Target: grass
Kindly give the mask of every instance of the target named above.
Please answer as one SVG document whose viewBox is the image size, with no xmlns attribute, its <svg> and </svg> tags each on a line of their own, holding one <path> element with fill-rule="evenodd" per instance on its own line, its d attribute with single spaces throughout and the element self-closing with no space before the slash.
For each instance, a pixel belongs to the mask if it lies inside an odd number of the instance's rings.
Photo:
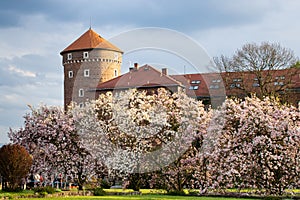
<svg viewBox="0 0 300 200">
<path fill-rule="evenodd" d="M 19 196 L 25 197 L 29 195 L 33 195 L 34 193 L 34 192 L 30 190 L 26 190 L 18 192 L 5 192 L 1 190 L 0 191 L 0 199 L 6 197 L 12 198 L 21 197 Z"/>
<path fill-rule="evenodd" d="M 140 192 L 144 195 L 118 195 L 96 196 L 82 196 L 60 197 L 55 197 L 33 198 L 22 198 L 22 200 L 39 200 L 37 199 L 46 200 L 57 200 L 61 199 L 66 200 L 98 200 L 96 199 L 103 200 L 157 200 L 181 200 L 185 199 L 190 200 L 239 200 L 236 198 L 231 198 L 209 197 L 204 197 L 182 196 L 175 196 L 165 195 L 166 191 L 164 190 L 152 189 L 141 189 Z M 0 191 L 0 199 L 4 197 L 8 198 L 9 199 L 14 199 L 21 196 L 25 197 L 28 195 L 33 195 L 33 191 L 29 191 L 27 190 L 20 192 L 10 192 L 8 193 Z M 133 190 L 125 189 L 127 190 L 119 189 L 108 189 L 105 191 L 109 192 L 118 193 L 124 193 L 133 192 Z"/>
<path fill-rule="evenodd" d="M 138 196 L 100 196 L 96 197 L 94 196 L 74 197 L 67 197 L 47 198 L 41 198 L 44 200 L 53 200 L 57 199 L 70 200 L 97 200 L 95 199 L 104 200 L 112 200 L 116 199 L 125 200 L 185 200 L 183 199 L 192 200 L 241 200 L 237 198 L 229 198 L 209 197 L 200 197 L 182 196 L 178 196 L 158 195 L 140 195 Z M 31 198 L 33 199 L 27 198 L 25 198 L 21 200 L 33 200 L 38 198 Z M 245 200 L 247 199 L 242 199 Z"/>
<path fill-rule="evenodd" d="M 4 192 L 0 191 L 0 199 L 3 199 L 5 197 L 8 199 L 15 199 L 19 197 L 23 197 L 22 200 L 33 200 L 37 199 L 48 200 L 57 200 L 61 199 L 66 200 L 98 200 L 96 199 L 103 200 L 118 200 L 116 199 L 125 200 L 181 200 L 185 199 L 190 200 L 242 200 L 238 198 L 228 197 L 208 197 L 186 196 L 176 196 L 166 195 L 166 190 L 152 189 L 141 189 L 140 191 L 142 195 L 127 195 L 125 194 L 134 191 L 130 189 L 122 190 L 124 189 L 103 189 L 109 193 L 105 196 L 86 196 L 54 197 L 32 198 L 27 197 L 33 195 L 34 191 L 29 191 L 27 190 L 19 192 Z M 122 193 L 126 195 L 109 195 L 112 193 Z M 226 192 L 236 192 L 236 189 L 230 189 Z M 242 192 L 249 192 L 253 190 L 246 190 Z M 299 192 L 300 190 L 293 190 L 293 192 Z M 184 191 L 187 195 L 188 190 Z M 246 197 L 241 199 L 246 200 Z"/>
<path fill-rule="evenodd" d="M 143 195 L 152 194 L 165 194 L 166 192 L 166 190 L 160 189 L 140 189 L 140 191 Z M 134 190 L 130 189 L 104 189 L 105 192 L 118 193 L 127 193 L 134 192 Z"/>
</svg>

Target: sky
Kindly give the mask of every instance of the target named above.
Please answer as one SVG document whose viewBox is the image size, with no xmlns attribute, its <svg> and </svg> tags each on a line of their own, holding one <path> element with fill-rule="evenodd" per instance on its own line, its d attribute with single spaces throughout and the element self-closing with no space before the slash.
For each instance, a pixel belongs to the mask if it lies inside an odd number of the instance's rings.
<svg viewBox="0 0 300 200">
<path fill-rule="evenodd" d="M 63 68 L 61 62 L 60 52 L 91 27 L 103 37 L 107 39 L 114 38 L 125 32 L 148 27 L 155 27 L 175 31 L 190 38 L 205 50 L 209 56 L 213 57 L 222 55 L 231 56 L 238 49 L 247 43 L 275 42 L 294 51 L 296 57 L 300 57 L 300 28 L 299 24 L 300 14 L 300 1 L 296 0 L 206 0 L 123 0 L 4 0 L 0 2 L 0 90 L 1 94 L 0 103 L 0 144 L 9 142 L 7 135 L 9 128 L 17 129 L 23 126 L 23 117 L 29 110 L 28 105 L 36 106 L 42 104 L 63 106 Z M 163 57 L 158 53 L 149 52 L 128 53 L 123 62 L 122 71 L 126 72 L 127 64 L 134 59 L 143 62 L 157 63 L 157 57 Z M 168 55 L 162 55 L 169 60 L 177 60 Z M 183 66 L 182 62 L 178 60 L 177 65 Z M 163 63 L 159 60 L 160 64 L 168 65 L 170 62 Z M 144 58 L 141 54 L 147 54 Z"/>
</svg>

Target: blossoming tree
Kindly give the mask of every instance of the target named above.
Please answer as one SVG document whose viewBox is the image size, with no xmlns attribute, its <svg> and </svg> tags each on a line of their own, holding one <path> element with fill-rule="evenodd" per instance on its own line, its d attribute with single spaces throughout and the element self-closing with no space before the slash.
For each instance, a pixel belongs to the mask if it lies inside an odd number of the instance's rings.
<svg viewBox="0 0 300 200">
<path fill-rule="evenodd" d="M 230 188 L 235 187 L 240 188 L 253 188 L 265 193 L 279 195 L 283 194 L 284 190 L 295 186 L 299 186 L 300 175 L 300 158 L 299 154 L 300 146 L 300 115 L 299 108 L 283 105 L 273 99 L 268 98 L 261 100 L 255 97 L 247 98 L 243 101 L 228 99 L 212 120 L 214 124 L 210 134 L 216 137 L 211 155 L 212 159 L 210 162 L 211 174 L 215 188 Z"/>
<path fill-rule="evenodd" d="M 65 113 L 65 112 L 62 108 L 54 106 L 50 107 L 42 105 L 37 108 L 30 107 L 32 113 L 28 113 L 25 117 L 24 127 L 17 131 L 10 131 L 8 135 L 12 142 L 24 146 L 29 153 L 33 156 L 33 163 L 31 171 L 32 173 L 43 174 L 45 181 L 52 181 L 59 176 L 64 175 L 60 178 L 74 177 L 72 178 L 79 184 L 80 188 L 88 178 L 93 175 L 95 171 L 95 167 L 103 167 L 92 158 L 88 151 L 81 146 L 79 138 L 75 128 L 73 119 L 71 115 Z"/>
<path fill-rule="evenodd" d="M 205 132 L 207 117 L 207 113 L 204 109 L 202 103 L 188 97 L 182 92 L 172 94 L 164 89 L 160 89 L 154 94 L 149 94 L 145 91 L 130 90 L 113 96 L 111 93 L 103 94 L 96 100 L 86 104 L 83 108 L 77 107 L 73 108 L 73 113 L 79 133 L 85 148 L 91 152 L 95 158 L 101 159 L 109 169 L 116 171 L 120 174 L 136 174 L 137 176 L 141 173 L 156 171 L 175 163 L 185 152 L 189 150 L 193 141 L 198 137 Z M 139 189 L 138 185 L 135 189 Z"/>
</svg>

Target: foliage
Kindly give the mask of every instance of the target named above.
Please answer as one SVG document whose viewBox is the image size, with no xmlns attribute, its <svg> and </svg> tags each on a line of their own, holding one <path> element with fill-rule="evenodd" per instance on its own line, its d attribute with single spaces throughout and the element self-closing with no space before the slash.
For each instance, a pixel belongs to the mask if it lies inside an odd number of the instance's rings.
<svg viewBox="0 0 300 200">
<path fill-rule="evenodd" d="M 101 188 L 108 189 L 112 186 L 107 180 L 101 180 L 101 183 L 100 184 Z"/>
<path fill-rule="evenodd" d="M 201 137 L 195 139 L 191 147 L 177 160 L 168 166 L 164 168 L 160 171 L 153 173 L 151 184 L 152 188 L 162 188 L 167 190 L 168 192 L 173 191 L 182 192 L 184 187 L 192 189 L 201 189 L 203 192 L 209 185 L 209 181 L 208 172 L 209 174 L 208 165 L 208 157 L 204 151 L 202 144 L 204 139 Z"/>
<path fill-rule="evenodd" d="M 94 191 L 94 195 L 97 196 L 103 196 L 107 193 L 102 189 L 104 188 L 97 187 L 99 188 L 95 188 Z"/>
<path fill-rule="evenodd" d="M 172 191 L 168 191 L 166 195 L 179 196 L 183 196 L 187 194 L 182 190 L 170 190 Z"/>
<path fill-rule="evenodd" d="M 9 137 L 12 142 L 24 146 L 33 157 L 34 161 L 31 171 L 34 174 L 42 174 L 45 180 L 45 181 L 52 182 L 56 179 L 64 179 L 68 177 L 75 180 L 81 187 L 96 170 L 95 167 L 101 168 L 101 165 L 98 165 L 95 160 L 92 159 L 88 151 L 81 146 L 78 134 L 75 129 L 74 122 L 72 116 L 64 111 L 62 108 L 53 106 L 49 107 L 42 105 L 37 108 L 30 107 L 31 109 L 31 113 L 26 114 L 25 117 L 24 127 L 17 131 L 9 131 Z"/>
<path fill-rule="evenodd" d="M 204 188 L 208 187 L 208 179 L 207 175 L 208 171 L 207 167 L 208 161 L 207 156 L 203 150 L 203 139 L 207 133 L 207 131 L 211 117 L 211 112 L 205 110 L 201 102 L 197 102 L 197 106 L 193 107 L 191 110 L 195 111 L 197 116 L 190 119 L 193 120 L 193 129 L 195 132 L 191 133 L 191 142 L 189 146 L 178 158 L 168 165 L 162 168 L 158 171 L 153 173 L 151 182 L 150 183 L 152 188 L 162 188 L 168 191 L 177 191 L 178 193 L 182 192 L 184 187 L 191 188 Z M 188 101 L 184 101 L 187 103 L 183 106 L 193 105 L 192 100 Z"/>
<path fill-rule="evenodd" d="M 147 189 L 145 188 L 150 188 L 149 181 L 151 178 L 151 173 L 135 173 L 133 174 L 128 174 L 126 177 L 126 181 L 124 181 L 123 186 L 124 188 L 129 189 L 133 189 L 134 191 L 138 191 L 141 189 L 139 188 Z"/>
<path fill-rule="evenodd" d="M 15 199 L 20 197 L 24 198 L 23 197 L 31 196 L 35 193 L 33 191 L 29 190 L 24 190 L 13 192 L 9 192 L 1 190 L 0 191 L 0 198 L 3 199 Z"/>
<path fill-rule="evenodd" d="M 291 67 L 293 68 L 300 69 L 300 61 L 298 61 Z"/>
<path fill-rule="evenodd" d="M 76 175 L 78 184 L 88 183 L 88 180 L 103 180 L 106 175 L 112 176 L 125 178 L 124 188 L 132 188 L 137 191 L 142 187 L 162 188 L 169 192 L 183 193 L 184 188 L 197 189 L 201 195 L 211 189 L 224 190 L 235 187 L 238 191 L 249 188 L 270 195 L 282 195 L 286 189 L 299 187 L 300 161 L 300 113 L 299 108 L 281 104 L 274 98 L 261 99 L 256 97 L 247 97 L 244 101 L 231 99 L 227 99 L 222 107 L 216 111 L 205 110 L 202 103 L 188 97 L 182 93 L 171 93 L 161 88 L 154 94 L 149 94 L 135 90 L 131 90 L 114 95 L 110 93 L 100 95 L 99 99 L 87 103 L 83 109 L 76 105 L 67 113 L 57 107 L 51 107 L 41 106 L 25 116 L 25 127 L 17 131 L 10 131 L 10 137 L 13 142 L 24 145 L 34 158 L 34 165 L 31 172 L 50 175 L 44 179 L 51 179 L 51 175 L 61 172 L 69 176 Z M 100 185 L 98 181 L 90 182 Z"/>
<path fill-rule="evenodd" d="M 25 183 L 25 179 L 28 174 L 32 164 L 32 158 L 25 148 L 20 145 L 14 144 L 7 144 L 9 145 L 5 145 L 0 148 L 0 173 L 3 179 L 3 190 L 8 191 L 15 191 L 19 189 L 23 181 L 24 184 Z"/>
<path fill-rule="evenodd" d="M 33 188 L 33 191 L 36 193 L 44 194 L 42 193 L 50 194 L 54 194 L 56 191 L 56 189 L 50 186 L 45 186 L 47 187 L 37 187 Z"/>
<path fill-rule="evenodd" d="M 299 186 L 300 159 L 299 155 L 300 145 L 300 113 L 298 108 L 282 105 L 274 99 L 267 98 L 263 100 L 254 97 L 252 98 L 247 98 L 243 101 L 228 99 L 225 103 L 220 111 L 218 111 L 213 119 L 214 127 L 209 134 L 214 137 L 215 142 L 211 154 L 210 171 L 213 182 L 213 186 L 220 189 L 225 188 L 256 188 L 267 194 L 278 195 L 282 195 L 285 189 Z"/>
<path fill-rule="evenodd" d="M 78 200 L 97 199 L 108 200 L 112 199 L 123 200 L 156 200 L 160 199 L 167 200 L 239 200 L 239 198 L 217 197 L 197 197 L 181 196 L 177 196 L 157 195 L 132 195 L 134 196 L 128 195 L 123 195 L 125 196 L 119 195 L 121 196 L 107 196 L 87 197 L 70 197 L 44 198 L 42 199 L 45 200 L 61 199 L 68 200 Z M 22 200 L 30 200 L 26 198 Z M 249 200 L 247 199 L 245 198 L 245 200 Z"/>
<path fill-rule="evenodd" d="M 93 156 L 104 162 L 109 169 L 115 171 L 120 175 L 137 174 L 159 170 L 175 162 L 184 154 L 189 157 L 186 151 L 190 151 L 191 145 L 195 138 L 199 138 L 205 132 L 206 122 L 209 118 L 202 103 L 188 97 L 182 92 L 172 94 L 164 89 L 159 89 L 156 94 L 149 94 L 135 90 L 126 91 L 114 96 L 109 93 L 100 95 L 99 99 L 86 104 L 84 108 L 76 107 L 73 110 L 74 116 L 81 135 L 82 141 L 87 149 L 92 152 Z M 136 180 L 137 186 L 133 187 L 138 190 L 140 181 Z M 172 182 L 173 178 L 169 178 L 168 182 Z M 180 170 L 177 166 L 176 170 Z"/>
</svg>

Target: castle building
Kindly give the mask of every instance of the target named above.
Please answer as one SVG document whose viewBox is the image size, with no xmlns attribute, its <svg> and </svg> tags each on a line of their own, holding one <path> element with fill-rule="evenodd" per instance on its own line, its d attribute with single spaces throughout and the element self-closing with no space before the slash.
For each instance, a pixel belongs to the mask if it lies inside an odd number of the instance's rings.
<svg viewBox="0 0 300 200">
<path fill-rule="evenodd" d="M 82 106 L 85 101 L 97 98 L 100 94 L 108 92 L 117 92 L 135 88 L 139 90 L 145 90 L 149 93 L 153 93 L 159 88 L 165 88 L 172 92 L 183 91 L 190 97 L 203 101 L 204 104 L 215 107 L 219 105 L 224 101 L 225 97 L 236 97 L 243 98 L 255 93 L 259 96 L 261 92 L 260 88 L 261 84 L 256 75 L 252 72 L 234 72 L 185 74 L 175 75 L 169 75 L 166 68 L 158 70 L 151 66 L 145 65 L 139 67 L 137 63 L 126 73 L 121 75 L 122 51 L 118 48 L 103 38 L 90 28 L 75 41 L 60 53 L 63 57 L 64 75 L 64 102 L 65 110 L 72 101 Z M 264 77 L 265 87 L 272 93 L 277 94 L 284 98 L 283 101 L 293 104 L 297 106 L 300 101 L 300 68 L 289 68 L 291 69 L 273 70 L 267 70 L 260 73 Z"/>
<path fill-rule="evenodd" d="M 64 102 L 65 110 L 72 101 L 82 105 L 85 101 L 95 99 L 95 93 L 90 91 L 91 88 L 96 88 L 99 83 L 105 82 L 120 75 L 121 71 L 122 56 L 123 52 L 118 48 L 103 38 L 90 28 L 83 34 L 60 53 L 62 56 L 62 62 L 64 69 Z"/>
<path fill-rule="evenodd" d="M 95 90 L 96 92 L 96 96 L 108 92 L 118 93 L 122 91 L 135 88 L 136 89 L 145 91 L 149 94 L 155 93 L 158 88 L 164 88 L 168 90 L 172 93 L 177 93 L 175 92 L 183 91 L 185 87 L 182 83 L 174 79 L 167 74 L 167 69 L 163 68 L 162 70 L 158 70 L 155 68 L 149 65 L 138 66 L 138 63 L 134 63 L 134 67 L 130 68 L 129 72 L 103 83 L 100 83 Z"/>
</svg>

